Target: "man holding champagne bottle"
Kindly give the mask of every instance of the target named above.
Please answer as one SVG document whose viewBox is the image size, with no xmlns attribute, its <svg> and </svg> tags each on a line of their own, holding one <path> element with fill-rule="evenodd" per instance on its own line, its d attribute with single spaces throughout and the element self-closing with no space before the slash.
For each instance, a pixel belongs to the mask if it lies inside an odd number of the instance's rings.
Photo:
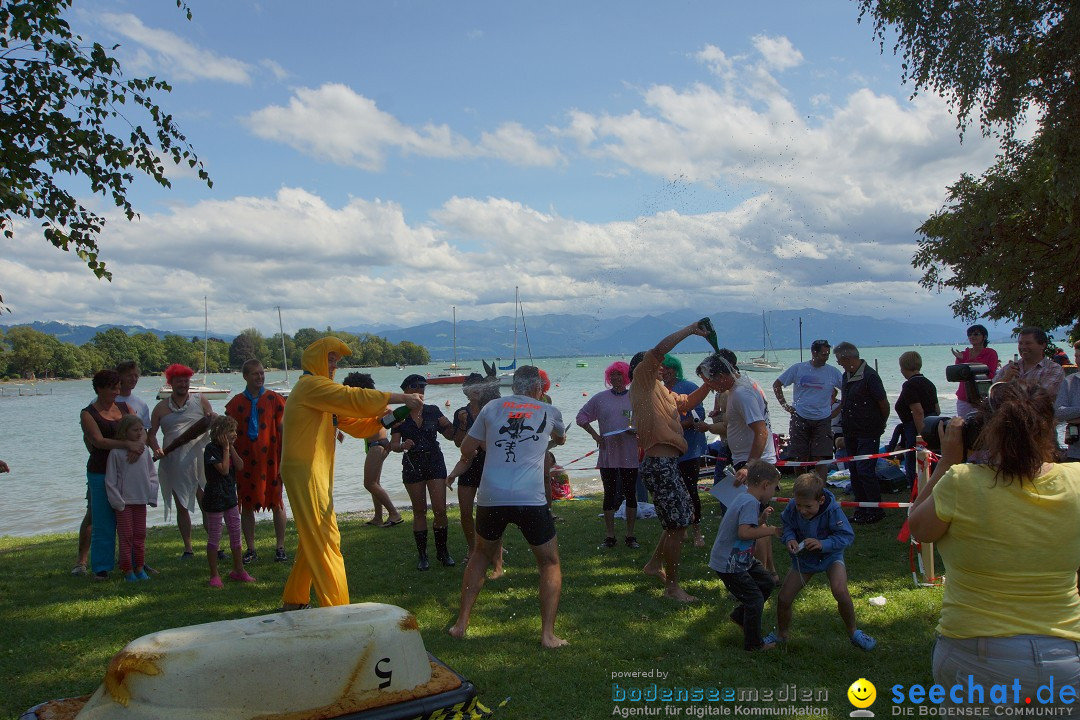
<svg viewBox="0 0 1080 720">
<path fill-rule="evenodd" d="M 690 335 L 699 335 L 715 343 L 716 335 L 707 317 L 663 338 L 653 349 L 635 354 L 630 364 L 630 397 L 638 445 L 643 454 L 639 473 L 652 496 L 664 532 L 643 571 L 660 579 L 665 587 L 664 596 L 683 602 L 693 602 L 697 599 L 684 591 L 678 583 L 682 541 L 693 515 L 691 499 L 679 473 L 678 460 L 687 448 L 679 418 L 684 413 L 700 404 L 711 390 L 705 384 L 687 396 L 671 392 L 660 380 L 660 370 L 664 356 Z"/>
</svg>

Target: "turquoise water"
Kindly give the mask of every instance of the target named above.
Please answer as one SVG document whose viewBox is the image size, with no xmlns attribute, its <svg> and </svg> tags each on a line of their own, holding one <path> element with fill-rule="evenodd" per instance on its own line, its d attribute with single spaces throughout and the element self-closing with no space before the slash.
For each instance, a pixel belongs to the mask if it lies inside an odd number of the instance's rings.
<svg viewBox="0 0 1080 720">
<path fill-rule="evenodd" d="M 0 394 L 0 455 L 12 468 L 11 474 L 0 475 L 0 534 L 21 536 L 76 530 L 84 512 L 86 450 L 82 444 L 78 412 L 94 398 L 89 380 L 40 383 L 35 388 L 41 395 L 18 394 L 20 389 L 7 385 Z M 603 370 L 611 362 L 628 357 L 539 358 L 535 363 L 547 371 L 553 384 L 549 393 L 570 427 L 566 445 L 556 451 L 557 460 L 571 471 L 571 479 L 578 494 L 599 491 L 594 456 L 572 463 L 596 447 L 591 438 L 572 422 L 589 395 L 603 390 Z M 924 374 L 937 384 L 943 412 L 954 412 L 953 388 L 944 379 L 944 367 L 953 362 L 948 346 L 866 348 L 862 356 L 878 368 L 892 402 L 898 394 L 903 380 L 895 361 L 902 352 L 916 348 L 924 358 Z M 335 481 L 335 507 L 340 512 L 370 509 L 370 498 L 362 486 L 363 443 L 348 437 L 338 448 Z M 437 363 L 422 367 L 368 369 L 380 389 L 396 389 L 407 373 L 438 374 L 446 363 Z M 466 402 L 459 386 L 428 386 L 427 402 L 438 405 L 448 415 Z M 392 455 L 385 464 L 382 481 L 395 503 L 405 505 L 408 499 L 400 480 L 400 455 Z M 785 433 L 788 415 L 777 411 L 770 388 L 778 373 L 748 373 L 767 391 L 775 433 Z M 698 352 L 677 353 L 690 376 L 708 348 L 703 338 L 689 338 L 682 346 Z M 143 377 L 135 392 L 153 407 L 161 378 Z M 239 393 L 245 384 L 239 374 L 210 375 L 208 380 Z M 778 351 L 779 360 L 786 366 L 799 361 L 798 350 Z M 457 452 L 451 443 L 441 439 L 448 466 L 456 462 Z M 148 512 L 150 524 L 164 524 L 161 506 Z M 1012 357 L 1013 345 L 997 348 L 1004 360 Z M 281 371 L 267 373 L 267 382 L 285 379 Z M 460 363 L 483 373 L 479 360 Z M 213 400 L 214 410 L 222 411 L 226 400 Z M 339 380 L 350 370 L 338 371 Z M 23 387 L 24 394 L 35 390 Z"/>
</svg>

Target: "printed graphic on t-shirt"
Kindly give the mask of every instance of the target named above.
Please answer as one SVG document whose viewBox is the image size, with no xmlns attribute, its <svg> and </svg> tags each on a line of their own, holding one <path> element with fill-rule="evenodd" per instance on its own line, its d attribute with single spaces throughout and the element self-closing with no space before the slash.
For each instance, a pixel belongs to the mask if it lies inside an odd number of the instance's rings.
<svg viewBox="0 0 1080 720">
<path fill-rule="evenodd" d="M 509 436 L 498 440 L 494 444 L 505 452 L 505 462 L 516 462 L 516 450 L 518 443 L 529 441 L 540 441 L 547 424 L 547 413 L 545 412 L 538 426 L 534 427 L 531 423 L 535 422 L 533 410 L 542 410 L 541 405 L 508 401 L 503 404 L 503 408 L 510 407 L 506 424 L 499 428 L 499 436 L 505 435 Z"/>
</svg>

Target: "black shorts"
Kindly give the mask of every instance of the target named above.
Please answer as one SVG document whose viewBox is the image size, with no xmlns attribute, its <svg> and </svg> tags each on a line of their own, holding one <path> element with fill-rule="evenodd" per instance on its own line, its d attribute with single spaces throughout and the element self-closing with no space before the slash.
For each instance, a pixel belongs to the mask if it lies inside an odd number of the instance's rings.
<svg viewBox="0 0 1080 720">
<path fill-rule="evenodd" d="M 467 470 L 459 476 L 458 481 L 459 487 L 470 487 L 474 488 L 478 487 L 481 481 L 485 459 L 485 451 L 478 450 L 471 464 Z"/>
<path fill-rule="evenodd" d="M 556 536 L 556 530 L 553 517 L 546 505 L 530 506 L 493 506 L 477 507 L 475 532 L 489 542 L 495 542 L 501 539 L 507 525 L 512 523 L 518 526 L 527 542 L 532 546 L 541 546 Z"/>
<path fill-rule="evenodd" d="M 444 459 L 441 452 L 409 451 L 404 454 L 402 462 L 402 477 L 403 483 L 408 484 L 424 482 L 434 479 L 445 479 L 447 475 Z"/>
</svg>

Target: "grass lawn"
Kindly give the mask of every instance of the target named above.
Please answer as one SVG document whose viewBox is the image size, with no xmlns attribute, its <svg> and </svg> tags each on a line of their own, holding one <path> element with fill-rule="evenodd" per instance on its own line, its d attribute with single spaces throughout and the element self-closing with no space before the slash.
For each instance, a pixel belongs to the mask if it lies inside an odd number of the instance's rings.
<svg viewBox="0 0 1080 720">
<path fill-rule="evenodd" d="M 735 603 L 706 564 L 709 550 L 684 546 L 683 586 L 702 601 L 685 607 L 663 598 L 659 582 L 640 573 L 660 533 L 657 520 L 639 522 L 640 550 L 600 548 L 604 533 L 598 500 L 579 500 L 556 504 L 564 584 L 556 631 L 571 644 L 554 652 L 541 649 L 536 567 L 527 546 L 513 526 L 506 533 L 506 576 L 486 585 L 476 605 L 468 639 L 456 642 L 444 632 L 456 616 L 464 545 L 455 512 L 451 512 L 451 548 L 459 565 L 450 569 L 438 566 L 431 546 L 432 570 L 423 574 L 415 571 L 415 550 L 409 522 L 390 529 L 373 528 L 354 518 L 341 524 L 352 601 L 390 602 L 416 614 L 427 649 L 478 686 L 481 701 L 500 718 L 606 718 L 624 704 L 612 702 L 613 682 L 628 686 L 774 689 L 794 683 L 801 690 L 828 691 L 828 715 L 843 718 L 853 709 L 845 695 L 850 684 L 862 676 L 876 684 L 879 698 L 872 708 L 880 717 L 889 713 L 889 686 L 930 682 L 930 652 L 942 591 L 913 587 L 906 546 L 895 541 L 904 513 L 894 510 L 878 525 L 856 528 L 856 541 L 845 555 L 859 626 L 878 639 L 878 648 L 866 654 L 849 643 L 823 575 L 815 577 L 796 602 L 791 641 L 785 649 L 748 655 L 741 648 L 741 631 L 726 618 Z M 259 579 L 253 586 L 227 582 L 223 591 L 210 589 L 205 559 L 179 560 L 182 547 L 175 527 L 149 530 L 147 561 L 161 572 L 151 582 L 130 584 L 116 576 L 104 584 L 69 575 L 76 549 L 75 533 L 27 538 L 0 538 L 0 675 L 4 690 L 0 699 L 0 718 L 17 718 L 24 710 L 44 700 L 88 694 L 100 684 L 110 657 L 132 639 L 163 629 L 268 613 L 277 608 L 289 565 L 272 562 L 272 527 L 259 523 L 259 560 L 247 569 Z M 644 703 L 668 716 L 696 717 L 709 703 Z M 718 504 L 703 492 L 703 530 L 710 547 L 719 523 Z M 658 670 L 668 673 L 666 680 L 613 678 L 613 673 Z M 775 626 L 774 600 L 765 607 L 764 632 Z M 778 566 L 782 574 L 789 564 L 777 541 Z M 885 595 L 885 607 L 869 606 L 868 597 Z M 291 523 L 287 546 L 292 554 L 296 542 Z"/>
</svg>

